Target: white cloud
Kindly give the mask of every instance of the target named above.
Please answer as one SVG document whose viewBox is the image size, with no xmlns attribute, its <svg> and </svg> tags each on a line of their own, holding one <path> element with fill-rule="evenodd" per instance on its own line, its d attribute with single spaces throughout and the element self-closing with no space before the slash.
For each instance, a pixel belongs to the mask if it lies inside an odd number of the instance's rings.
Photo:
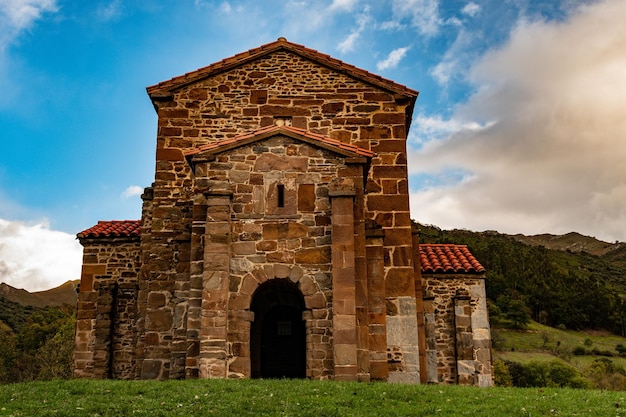
<svg viewBox="0 0 626 417">
<path fill-rule="evenodd" d="M 468 132 L 477 133 L 494 125 L 495 121 L 489 121 L 482 124 L 471 120 L 463 121 L 457 118 L 445 119 L 440 116 L 430 116 L 420 113 L 413 119 L 412 128 L 408 139 L 410 144 L 415 148 L 440 146 L 442 141 L 444 141 L 454 134 L 458 134 L 462 132 Z"/>
<path fill-rule="evenodd" d="M 461 11 L 463 13 L 472 17 L 479 13 L 481 10 L 481 6 L 473 2 L 470 2 L 464 6 Z"/>
<path fill-rule="evenodd" d="M 358 0 L 333 0 L 331 5 L 329 6 L 329 10 L 335 11 L 333 10 L 351 11 L 353 8 L 355 4 L 357 4 Z"/>
<path fill-rule="evenodd" d="M 226 1 L 220 4 L 220 10 L 223 14 L 224 13 L 228 14 L 232 12 L 232 7 L 229 2 Z M 198 0 L 196 0 L 196 4 L 198 5 Z"/>
<path fill-rule="evenodd" d="M 97 12 L 98 17 L 103 21 L 107 21 L 114 20 L 120 17 L 122 13 L 122 7 L 121 0 L 114 0 L 106 4 L 102 4 L 98 7 Z"/>
<path fill-rule="evenodd" d="M 463 182 L 446 188 L 418 188 L 412 195 L 413 216 L 418 220 L 444 227 L 465 227 L 476 230 L 493 229 L 505 232 L 539 233 L 543 232 L 564 233 L 574 230 L 608 240 L 626 240 L 626 161 L 626 119 L 624 115 L 624 92 L 626 88 L 626 53 L 626 27 L 621 20 L 626 14 L 626 2 L 615 0 L 582 6 L 564 22 L 520 22 L 512 32 L 509 41 L 500 48 L 487 53 L 468 70 L 470 80 L 476 87 L 476 92 L 465 104 L 458 107 L 451 120 L 430 120 L 436 137 L 436 122 L 441 122 L 439 140 L 421 140 L 422 148 L 410 155 L 411 172 L 445 175 L 448 168 L 470 173 Z M 477 129 L 460 128 L 474 123 Z M 421 125 L 428 126 L 426 117 Z"/>
<path fill-rule="evenodd" d="M 46 222 L 31 224 L 0 219 L 0 282 L 4 282 L 16 288 L 23 288 L 29 291 L 39 291 L 53 288 L 69 280 L 79 280 L 82 260 L 82 248 L 73 235 L 58 231 L 51 230 Z"/>
<path fill-rule="evenodd" d="M 461 69 L 466 69 L 470 64 L 474 57 L 471 51 L 473 51 L 472 44 L 473 40 L 473 34 L 461 28 L 457 34 L 454 42 L 445 53 L 441 61 L 428 72 L 440 86 L 447 86 L 453 78 L 463 78 L 468 75 Z"/>
<path fill-rule="evenodd" d="M 340 52 L 344 53 L 349 52 L 354 50 L 356 43 L 363 32 L 366 28 L 371 19 L 369 15 L 369 8 L 365 7 L 364 11 L 357 16 L 357 28 L 352 31 L 342 42 L 340 42 L 337 48 Z"/>
<path fill-rule="evenodd" d="M 44 13 L 58 11 L 56 0 L 2 0 L 0 3 L 0 52 L 3 52 L 9 44 L 13 42 L 20 33 L 31 28 L 35 21 L 39 20 Z"/>
<path fill-rule="evenodd" d="M 127 199 L 131 197 L 138 196 L 142 194 L 144 189 L 142 187 L 135 185 L 133 185 L 126 188 L 121 195 L 122 198 Z"/>
<path fill-rule="evenodd" d="M 411 47 L 402 47 L 394 50 L 390 52 L 386 59 L 381 61 L 377 62 L 377 69 L 381 71 L 388 69 L 395 68 L 399 63 L 403 59 L 410 48 Z"/>
<path fill-rule="evenodd" d="M 438 0 L 393 0 L 392 9 L 395 20 L 401 20 L 409 19 L 411 26 L 416 28 L 421 35 L 430 36 L 436 35 L 442 22 L 439 15 L 438 4 Z"/>
</svg>

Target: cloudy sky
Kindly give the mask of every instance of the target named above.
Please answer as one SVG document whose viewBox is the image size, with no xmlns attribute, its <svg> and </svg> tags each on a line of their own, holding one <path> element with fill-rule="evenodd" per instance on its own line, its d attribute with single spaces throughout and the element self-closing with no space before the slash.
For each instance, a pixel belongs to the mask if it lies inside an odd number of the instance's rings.
<svg viewBox="0 0 626 417">
<path fill-rule="evenodd" d="M 292 40 L 420 91 L 409 139 L 409 159 L 412 216 L 418 221 L 443 227 L 531 234 L 579 232 L 607 241 L 626 241 L 626 29 L 626 2 L 622 0 L 217 0 L 0 0 L 0 281 L 29 290 L 43 290 L 80 277 L 81 249 L 74 235 L 101 220 L 140 218 L 140 191 L 153 181 L 156 116 L 144 88 L 284 36 Z"/>
</svg>

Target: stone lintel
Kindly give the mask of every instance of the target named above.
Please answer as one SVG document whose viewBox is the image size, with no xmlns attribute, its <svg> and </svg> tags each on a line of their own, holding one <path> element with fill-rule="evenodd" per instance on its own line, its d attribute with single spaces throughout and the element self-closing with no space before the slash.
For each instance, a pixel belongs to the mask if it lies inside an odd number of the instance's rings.
<svg viewBox="0 0 626 417">
<path fill-rule="evenodd" d="M 356 196 L 356 189 L 355 184 L 353 179 L 349 178 L 334 178 L 329 185 L 329 189 L 328 193 L 330 197 L 338 197 L 342 196 L 347 197 L 352 196 Z"/>
<path fill-rule="evenodd" d="M 364 164 L 368 162 L 368 159 L 364 157 L 347 157 L 349 158 L 345 158 L 345 163 L 348 164 Z"/>
<path fill-rule="evenodd" d="M 231 196 L 233 194 L 228 181 L 211 180 L 205 177 L 203 178 L 196 178 L 194 184 L 194 191 L 197 193 L 202 193 L 206 195 L 223 196 Z"/>
</svg>

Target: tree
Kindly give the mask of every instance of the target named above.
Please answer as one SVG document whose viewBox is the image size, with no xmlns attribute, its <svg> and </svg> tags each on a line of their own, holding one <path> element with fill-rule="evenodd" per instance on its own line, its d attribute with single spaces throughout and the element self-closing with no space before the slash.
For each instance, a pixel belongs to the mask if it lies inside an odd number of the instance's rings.
<svg viewBox="0 0 626 417">
<path fill-rule="evenodd" d="M 511 319 L 512 324 L 515 329 L 521 329 L 525 328 L 530 323 L 531 319 L 530 313 L 528 308 L 522 300 L 513 300 L 509 302 L 508 309 L 506 316 L 510 321 Z"/>
</svg>

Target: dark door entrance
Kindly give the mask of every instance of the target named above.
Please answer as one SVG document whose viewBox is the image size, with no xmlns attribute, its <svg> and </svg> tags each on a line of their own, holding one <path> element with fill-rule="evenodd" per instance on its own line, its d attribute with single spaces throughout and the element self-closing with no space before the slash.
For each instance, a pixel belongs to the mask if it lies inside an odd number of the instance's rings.
<svg viewBox="0 0 626 417">
<path fill-rule="evenodd" d="M 306 343 L 305 326 L 302 317 L 304 306 L 302 295 L 295 285 L 288 280 L 275 279 L 267 282 L 258 288 L 254 295 L 251 307 L 255 314 L 255 318 L 251 328 L 251 344 L 252 378 L 306 378 Z"/>
</svg>

